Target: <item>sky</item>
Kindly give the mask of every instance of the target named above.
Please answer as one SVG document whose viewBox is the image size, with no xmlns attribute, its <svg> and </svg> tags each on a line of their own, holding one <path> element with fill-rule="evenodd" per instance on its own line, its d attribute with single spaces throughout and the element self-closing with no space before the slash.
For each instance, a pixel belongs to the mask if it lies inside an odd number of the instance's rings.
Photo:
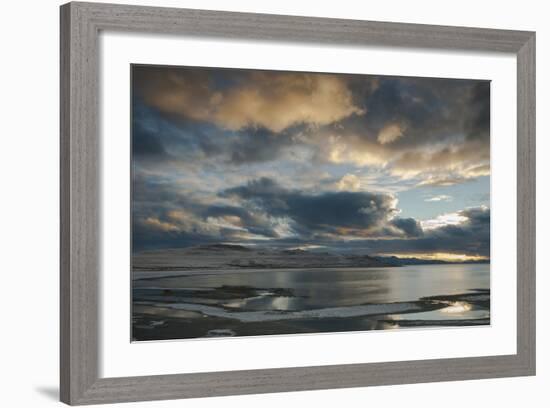
<svg viewBox="0 0 550 408">
<path fill-rule="evenodd" d="M 134 252 L 164 248 L 180 248 L 212 243 L 229 243 L 261 247 L 302 249 L 447 259 L 488 259 L 490 250 L 490 81 L 247 70 L 214 68 L 132 65 L 132 240 Z"/>
</svg>

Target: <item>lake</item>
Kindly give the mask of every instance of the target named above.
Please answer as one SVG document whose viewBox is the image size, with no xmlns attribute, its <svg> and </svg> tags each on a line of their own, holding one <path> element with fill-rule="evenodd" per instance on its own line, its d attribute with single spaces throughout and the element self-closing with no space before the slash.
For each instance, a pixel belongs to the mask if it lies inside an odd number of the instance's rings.
<svg viewBox="0 0 550 408">
<path fill-rule="evenodd" d="M 333 332 L 432 327 L 490 325 L 490 264 L 448 264 L 444 265 L 421 265 L 381 268 L 218 270 L 133 272 L 132 337 L 133 341 L 213 337 Z"/>
</svg>

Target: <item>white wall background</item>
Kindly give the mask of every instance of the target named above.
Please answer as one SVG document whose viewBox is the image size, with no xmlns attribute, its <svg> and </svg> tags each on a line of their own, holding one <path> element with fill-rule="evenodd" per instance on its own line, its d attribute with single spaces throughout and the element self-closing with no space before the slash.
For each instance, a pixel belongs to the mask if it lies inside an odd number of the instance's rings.
<svg viewBox="0 0 550 408">
<path fill-rule="evenodd" d="M 2 152 L 0 159 L 1 191 L 0 234 L 3 278 L 0 282 L 0 345 L 1 406 L 45 407 L 57 405 L 58 363 L 58 70 L 58 7 L 62 2 L 55 0 L 36 1 L 8 2 L 2 5 L 0 84 L 0 132 Z M 544 2 L 534 0 L 512 1 L 503 0 L 446 2 L 423 0 L 410 1 L 364 2 L 345 0 L 334 2 L 280 0 L 267 2 L 244 0 L 210 0 L 150 1 L 127 0 L 136 4 L 377 20 L 533 30 L 537 31 L 538 113 L 538 219 L 537 250 L 542 255 L 550 242 L 544 232 L 550 225 L 545 209 L 550 206 L 550 195 L 544 175 L 550 171 L 550 164 L 542 154 L 550 148 L 547 136 L 550 127 L 543 114 L 550 109 L 545 93 L 549 91 L 550 53 L 550 34 Z M 185 403 L 187 407 L 216 407 L 220 405 L 248 407 L 263 407 L 313 405 L 320 407 L 339 405 L 352 406 L 462 407 L 466 405 L 479 406 L 512 407 L 518 406 L 543 407 L 548 405 L 547 387 L 550 382 L 550 333 L 544 313 L 549 308 L 543 296 L 550 287 L 547 271 L 539 265 L 538 282 L 538 373 L 537 377 L 411 385 L 220 398 L 128 404 L 123 405 L 129 407 L 176 407 Z"/>
</svg>

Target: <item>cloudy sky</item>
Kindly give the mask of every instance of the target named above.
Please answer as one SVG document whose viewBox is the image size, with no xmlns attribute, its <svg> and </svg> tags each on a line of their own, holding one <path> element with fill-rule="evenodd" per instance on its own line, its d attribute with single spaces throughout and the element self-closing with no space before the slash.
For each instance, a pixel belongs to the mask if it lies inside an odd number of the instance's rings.
<svg viewBox="0 0 550 408">
<path fill-rule="evenodd" d="M 490 83 L 485 81 L 308 73 L 133 65 L 132 73 L 133 250 L 176 248 L 216 242 L 287 248 L 305 248 L 378 254 L 409 255 L 450 259 L 489 256 L 490 126 Z"/>
</svg>

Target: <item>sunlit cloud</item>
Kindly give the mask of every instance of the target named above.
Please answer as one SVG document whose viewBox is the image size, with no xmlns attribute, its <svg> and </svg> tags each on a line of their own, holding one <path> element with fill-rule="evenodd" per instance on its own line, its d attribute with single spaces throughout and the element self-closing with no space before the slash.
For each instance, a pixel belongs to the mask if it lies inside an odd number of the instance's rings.
<svg viewBox="0 0 550 408">
<path fill-rule="evenodd" d="M 452 196 L 443 194 L 442 195 L 438 195 L 429 197 L 424 199 L 424 201 L 429 202 L 439 202 L 443 201 L 448 202 L 453 200 Z"/>
<path fill-rule="evenodd" d="M 354 114 L 364 114 L 364 110 L 354 104 L 352 93 L 343 77 L 319 74 L 249 72 L 245 80 L 234 80 L 234 86 L 217 88 L 204 69 L 173 70 L 136 69 L 136 74 L 139 85 L 138 91 L 147 103 L 169 113 L 196 120 L 209 121 L 229 130 L 238 130 L 248 127 L 264 127 L 276 133 L 298 124 L 305 124 L 321 126 L 333 123 Z"/>
<path fill-rule="evenodd" d="M 399 124 L 391 123 L 382 128 L 379 132 L 377 139 L 380 144 L 386 144 L 391 143 L 400 138 L 404 135 L 405 126 Z"/>
<path fill-rule="evenodd" d="M 337 186 L 338 190 L 343 191 L 359 191 L 361 188 L 361 180 L 356 175 L 352 174 L 346 174 L 338 181 Z"/>
<path fill-rule="evenodd" d="M 308 244 L 304 244 L 306 245 L 302 245 L 289 248 L 291 250 L 313 250 L 326 248 L 326 246 L 320 245 Z"/>
<path fill-rule="evenodd" d="M 158 229 L 158 230 L 166 232 L 175 231 L 179 231 L 179 229 L 177 225 L 168 222 L 162 221 L 157 218 L 153 217 L 149 217 L 145 219 L 144 224 L 154 229 Z"/>
<path fill-rule="evenodd" d="M 466 221 L 467 217 L 464 216 L 459 213 L 450 213 L 439 215 L 432 219 L 420 221 L 421 225 L 424 230 L 429 230 L 443 227 L 444 226 L 454 225 L 458 225 Z"/>
</svg>

